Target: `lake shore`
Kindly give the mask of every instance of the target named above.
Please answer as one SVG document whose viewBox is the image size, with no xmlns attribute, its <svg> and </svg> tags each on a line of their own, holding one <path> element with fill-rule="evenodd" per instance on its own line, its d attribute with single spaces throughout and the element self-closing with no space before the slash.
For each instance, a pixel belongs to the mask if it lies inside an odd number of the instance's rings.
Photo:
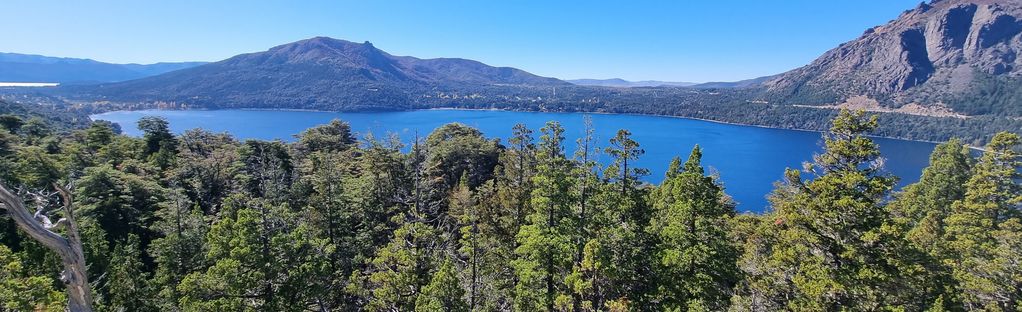
<svg viewBox="0 0 1022 312">
<path fill-rule="evenodd" d="M 610 115 L 643 116 L 693 120 L 735 126 L 751 127 L 782 130 L 797 131 L 823 134 L 825 131 L 769 126 L 763 125 L 729 122 L 711 119 L 660 114 L 624 113 L 602 112 L 575 112 L 553 111 L 515 110 L 492 108 L 471 108 L 449 107 L 437 107 L 433 108 L 421 108 L 405 110 L 386 111 L 389 112 L 396 112 L 423 110 L 486 111 L 497 111 L 527 113 L 562 114 L 587 114 Z M 366 112 L 352 112 L 309 109 L 281 108 L 231 108 L 235 110 L 250 111 L 283 111 L 306 112 L 339 113 L 368 113 Z M 937 144 L 945 143 L 942 141 L 937 141 L 913 139 L 901 137 L 895 137 L 872 135 L 867 135 L 868 137 L 890 139 Z M 227 109 L 179 109 L 182 111 L 208 111 L 225 110 Z M 965 144 L 969 149 L 982 152 L 986 151 L 981 147 Z M 179 110 L 177 109 L 153 109 L 156 110 Z"/>
</svg>

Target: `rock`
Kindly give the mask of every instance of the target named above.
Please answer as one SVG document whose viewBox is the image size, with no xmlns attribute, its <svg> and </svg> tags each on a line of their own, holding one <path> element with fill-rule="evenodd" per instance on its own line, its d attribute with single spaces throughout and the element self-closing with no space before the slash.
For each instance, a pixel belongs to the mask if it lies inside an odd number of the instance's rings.
<svg viewBox="0 0 1022 312">
<path fill-rule="evenodd" d="M 1022 0 L 942 0 L 924 4 L 905 12 L 889 23 L 868 29 L 862 36 L 827 52 L 808 65 L 782 74 L 763 83 L 763 88 L 778 101 L 810 105 L 823 105 L 841 103 L 854 96 L 865 96 L 879 100 L 881 105 L 898 108 L 909 103 L 919 106 L 938 105 L 940 101 L 968 91 L 975 78 L 974 71 L 998 77 L 1022 77 L 1022 62 L 1018 56 L 1022 49 Z M 922 92 L 930 98 L 920 100 Z M 1022 105 L 1017 103 L 1007 103 L 1004 105 Z"/>
</svg>

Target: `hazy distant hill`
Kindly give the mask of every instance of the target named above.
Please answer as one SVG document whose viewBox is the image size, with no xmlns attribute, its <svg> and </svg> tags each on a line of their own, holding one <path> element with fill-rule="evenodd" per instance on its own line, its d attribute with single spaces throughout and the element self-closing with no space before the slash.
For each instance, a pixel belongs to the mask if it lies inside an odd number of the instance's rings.
<svg viewBox="0 0 1022 312">
<path fill-rule="evenodd" d="M 851 99 L 860 107 L 878 106 L 895 108 L 908 106 L 920 109 L 947 110 L 966 115 L 999 115 L 1022 116 L 1022 45 L 1022 0 L 937 0 L 906 11 L 889 23 L 869 29 L 858 38 L 827 52 L 808 65 L 782 74 L 763 83 L 774 102 L 815 105 L 841 103 Z"/>
<path fill-rule="evenodd" d="M 11 53 L 0 53 L 0 82 L 47 82 L 70 83 L 90 83 L 123 81 L 145 77 L 200 65 L 205 62 L 160 63 L 150 64 L 115 64 L 96 61 L 88 59 L 50 57 L 46 56 Z"/>
<path fill-rule="evenodd" d="M 639 81 L 629 81 L 618 78 L 612 78 L 610 79 L 580 79 L 566 80 L 566 81 L 576 85 L 585 86 L 619 87 L 649 87 L 672 86 L 677 86 L 682 87 L 696 85 L 696 83 L 686 82 L 673 82 L 649 80 Z"/>
<path fill-rule="evenodd" d="M 716 88 L 748 88 L 759 87 L 764 82 L 777 76 L 765 76 L 761 77 L 743 80 L 731 82 L 709 82 L 692 85 L 691 87 L 696 88 L 703 88 L 707 89 Z"/>
<path fill-rule="evenodd" d="M 451 58 L 423 59 L 407 56 L 395 56 L 378 49 L 369 43 L 358 43 L 323 37 L 317 37 L 274 47 L 267 51 L 239 55 L 222 61 L 142 79 L 74 90 L 78 93 L 119 100 L 144 101 L 168 101 L 218 107 L 272 107 L 338 109 L 394 109 L 405 108 L 431 90 L 466 90 L 486 86 L 566 86 L 571 84 L 557 79 L 537 76 L 515 68 L 490 66 L 473 60 Z"/>
</svg>

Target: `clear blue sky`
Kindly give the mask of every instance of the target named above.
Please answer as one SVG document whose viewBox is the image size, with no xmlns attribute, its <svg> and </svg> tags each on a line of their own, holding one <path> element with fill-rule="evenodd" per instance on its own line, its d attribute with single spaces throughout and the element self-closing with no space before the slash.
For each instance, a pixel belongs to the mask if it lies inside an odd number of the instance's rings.
<svg viewBox="0 0 1022 312">
<path fill-rule="evenodd" d="M 91 1 L 5 0 L 0 13 L 0 51 L 98 59 L 105 62 L 215 61 L 246 52 L 262 51 L 276 45 L 315 36 L 326 36 L 359 42 L 368 41 L 391 54 L 424 57 L 460 57 L 478 60 L 491 65 L 516 67 L 541 75 L 568 79 L 618 77 L 631 80 L 706 81 L 729 81 L 777 73 L 803 65 L 825 51 L 860 35 L 866 28 L 885 23 L 918 4 L 921 0 L 874 0 L 852 1 L 810 0 L 600 1 L 482 0 L 426 1 L 422 0 L 312 1 L 210 1 L 188 0 L 160 1 L 96 0 Z"/>
</svg>

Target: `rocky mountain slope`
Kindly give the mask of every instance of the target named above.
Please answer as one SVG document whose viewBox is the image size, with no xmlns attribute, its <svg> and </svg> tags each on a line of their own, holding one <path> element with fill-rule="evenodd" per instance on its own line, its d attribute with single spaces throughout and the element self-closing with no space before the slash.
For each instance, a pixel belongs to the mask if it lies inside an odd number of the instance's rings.
<svg viewBox="0 0 1022 312">
<path fill-rule="evenodd" d="M 827 52 L 810 64 L 783 74 L 762 83 L 773 102 L 810 105 L 839 104 L 849 99 L 866 97 L 877 101 L 881 106 L 895 108 L 910 104 L 949 109 L 964 115 L 981 115 L 986 114 L 1022 116 L 1022 82 L 1022 57 L 1022 0 L 935 0 L 904 12 L 896 19 L 886 24 L 869 29 L 860 37 Z"/>
<path fill-rule="evenodd" d="M 267 51 L 240 55 L 218 62 L 183 70 L 137 80 L 76 89 L 72 92 L 83 96 L 121 101 L 177 102 L 206 107 L 310 108 L 352 110 L 406 108 L 418 98 L 430 94 L 455 91 L 471 94 L 471 89 L 492 86 L 565 86 L 570 84 L 556 79 L 537 76 L 515 68 L 490 66 L 476 61 L 452 58 L 420 59 L 415 57 L 390 55 L 367 42 L 362 44 L 324 37 L 317 37 L 271 48 Z"/>
<path fill-rule="evenodd" d="M 149 64 L 120 64 L 106 63 L 88 59 L 50 57 L 46 56 L 12 53 L 0 53 L 0 82 L 45 82 L 68 83 L 94 83 L 122 81 L 141 78 L 205 64 L 204 62 L 173 62 Z"/>
</svg>

